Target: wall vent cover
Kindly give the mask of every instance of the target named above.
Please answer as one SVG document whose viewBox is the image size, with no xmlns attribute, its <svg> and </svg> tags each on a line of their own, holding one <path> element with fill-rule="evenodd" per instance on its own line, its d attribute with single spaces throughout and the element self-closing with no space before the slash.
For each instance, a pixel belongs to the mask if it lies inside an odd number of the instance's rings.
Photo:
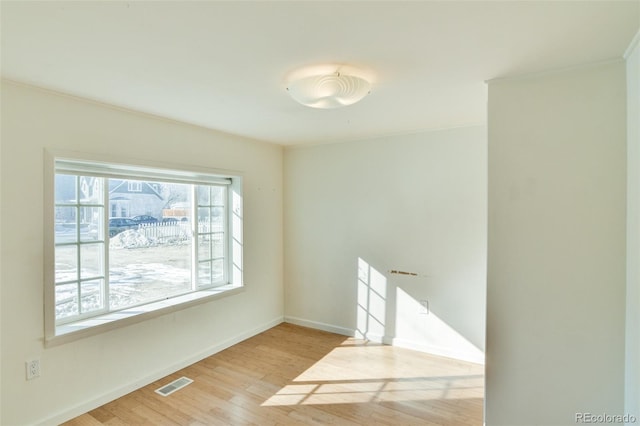
<svg viewBox="0 0 640 426">
<path fill-rule="evenodd" d="M 186 377 L 182 377 L 177 379 L 170 383 L 154 391 L 163 396 L 167 396 L 176 391 L 188 385 L 194 381 Z"/>
</svg>

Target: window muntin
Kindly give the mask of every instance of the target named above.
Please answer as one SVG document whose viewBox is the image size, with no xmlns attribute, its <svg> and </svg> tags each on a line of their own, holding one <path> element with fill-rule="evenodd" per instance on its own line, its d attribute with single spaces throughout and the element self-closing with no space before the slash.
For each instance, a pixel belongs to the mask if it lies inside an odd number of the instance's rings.
<svg viewBox="0 0 640 426">
<path fill-rule="evenodd" d="M 56 319 L 80 318 L 104 311 L 105 305 L 104 281 L 105 277 L 105 263 L 104 259 L 105 243 L 103 230 L 104 202 L 102 179 L 92 178 L 83 180 L 80 176 L 55 174 L 55 259 Z"/>
<path fill-rule="evenodd" d="M 55 200 L 54 253 L 54 281 L 55 324 L 60 325 L 127 308 L 231 283 L 235 275 L 236 264 L 242 260 L 233 260 L 229 248 L 230 225 L 229 219 L 229 201 L 238 191 L 229 192 L 231 178 L 210 177 L 197 174 L 193 183 L 188 183 L 191 179 L 182 172 L 165 173 L 145 170 L 145 178 L 152 174 L 153 180 L 135 179 L 136 174 L 120 187 L 127 195 L 112 190 L 114 181 L 126 179 L 127 168 L 111 176 L 103 177 L 98 169 L 93 176 L 92 164 L 57 162 L 54 183 Z M 119 218 L 124 205 L 128 216 L 158 212 L 157 203 L 163 203 L 158 224 L 140 224 L 128 229 L 116 229 L 110 226 L 115 212 Z M 154 208 L 141 201 L 140 197 L 154 198 L 158 198 Z M 73 174 L 74 164 L 81 170 Z M 230 275 L 229 266 L 233 265 L 234 273 Z"/>
<path fill-rule="evenodd" d="M 197 186 L 197 193 L 198 239 L 197 254 L 198 286 L 205 287 L 212 285 L 217 282 L 226 280 L 228 272 L 224 266 L 228 249 L 225 229 L 227 218 L 225 205 L 226 195 L 226 188 L 211 186 Z"/>
</svg>

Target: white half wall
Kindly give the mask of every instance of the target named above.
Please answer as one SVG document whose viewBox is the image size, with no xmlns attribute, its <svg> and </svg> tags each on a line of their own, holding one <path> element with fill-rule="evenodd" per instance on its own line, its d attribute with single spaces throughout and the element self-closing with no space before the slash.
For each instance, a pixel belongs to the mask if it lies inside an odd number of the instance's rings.
<svg viewBox="0 0 640 426">
<path fill-rule="evenodd" d="M 238 341 L 280 322 L 283 316 L 283 298 L 282 147 L 113 108 L 4 81 L 2 85 L 1 174 L 1 273 L 2 415 L 0 425 L 13 425 L 60 422 L 156 379 Z M 244 272 L 245 290 L 237 294 L 94 336 L 53 347 L 44 348 L 43 291 L 43 157 L 45 148 L 78 151 L 98 155 L 114 155 L 164 164 L 185 165 L 240 171 L 244 177 Z M 25 360 L 38 357 L 41 361 L 41 378 L 26 382 L 25 377 Z"/>
<path fill-rule="evenodd" d="M 486 127 L 471 127 L 356 142 L 285 149 L 285 317 L 297 322 L 429 352 L 479 362 L 484 362 L 486 267 Z M 392 270 L 414 273 L 419 275 L 393 274 Z"/>
<path fill-rule="evenodd" d="M 626 319 L 626 357 L 625 388 L 625 413 L 635 416 L 640 422 L 640 31 L 627 54 L 627 168 L 628 172 L 627 185 L 627 268 Z"/>
<path fill-rule="evenodd" d="M 486 386 L 485 416 L 487 425 L 576 425 L 576 413 L 624 415 L 624 377 L 626 185 L 626 124 L 625 64 L 620 61 L 570 70 L 489 82 L 489 231 L 487 313 Z"/>
</svg>

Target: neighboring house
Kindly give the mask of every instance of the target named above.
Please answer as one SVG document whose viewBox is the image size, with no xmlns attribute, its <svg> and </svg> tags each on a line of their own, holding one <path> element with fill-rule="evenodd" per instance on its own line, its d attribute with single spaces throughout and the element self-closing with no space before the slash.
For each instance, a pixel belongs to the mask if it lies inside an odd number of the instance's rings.
<svg viewBox="0 0 640 426">
<path fill-rule="evenodd" d="M 109 213 L 110 217 L 130 217 L 138 215 L 150 215 L 158 218 L 162 216 L 162 210 L 165 205 L 164 197 L 161 194 L 161 189 L 160 184 L 151 182 L 129 180 L 109 179 Z"/>
<path fill-rule="evenodd" d="M 80 198 L 81 202 L 85 202 L 100 201 L 101 195 L 101 180 L 100 178 L 85 176 L 87 177 L 81 177 L 79 184 Z"/>
<path fill-rule="evenodd" d="M 78 190 L 80 194 L 76 194 L 76 185 L 75 178 L 70 175 L 60 174 L 56 176 L 55 185 L 55 195 L 56 203 L 69 204 L 74 204 L 78 202 L 85 203 L 91 203 L 95 201 L 101 201 L 101 179 L 94 177 L 81 177 Z M 56 222 L 61 223 L 76 222 L 76 210 L 72 208 L 61 207 L 56 209 Z M 91 213 L 98 214 L 86 209 L 80 209 L 80 223 L 89 223 L 96 219 L 95 217 L 84 216 Z"/>
</svg>

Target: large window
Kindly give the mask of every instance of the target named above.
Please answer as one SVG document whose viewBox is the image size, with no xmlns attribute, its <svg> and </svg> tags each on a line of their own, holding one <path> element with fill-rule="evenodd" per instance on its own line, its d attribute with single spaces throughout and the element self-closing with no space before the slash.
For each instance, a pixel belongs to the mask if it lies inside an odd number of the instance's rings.
<svg viewBox="0 0 640 426">
<path fill-rule="evenodd" d="M 54 327 L 48 327 L 49 337 L 69 332 L 93 324 L 103 324 L 110 314 L 120 313 L 119 318 L 127 318 L 153 309 L 179 304 L 185 296 L 192 302 L 195 295 L 205 297 L 241 286 L 242 269 L 241 212 L 241 186 L 239 177 L 205 173 L 53 158 L 53 194 L 51 214 L 52 242 L 53 271 L 48 276 L 48 316 Z"/>
</svg>

